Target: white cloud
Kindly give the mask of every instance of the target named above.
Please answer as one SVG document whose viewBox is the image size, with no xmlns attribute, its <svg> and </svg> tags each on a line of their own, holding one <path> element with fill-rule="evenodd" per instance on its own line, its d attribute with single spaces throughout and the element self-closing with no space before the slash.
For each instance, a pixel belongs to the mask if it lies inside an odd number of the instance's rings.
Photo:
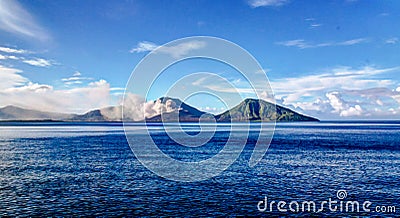
<svg viewBox="0 0 400 218">
<path fill-rule="evenodd" d="M 386 40 L 385 41 L 386 44 L 397 44 L 399 40 L 397 37 L 394 37 L 390 38 Z"/>
<path fill-rule="evenodd" d="M 72 77 L 60 79 L 64 82 L 67 82 L 81 80 L 81 77 L 77 76 L 74 76 Z"/>
<path fill-rule="evenodd" d="M 336 91 L 335 92 L 327 93 L 326 96 L 329 100 L 330 105 L 331 105 L 334 110 L 333 112 L 340 112 L 345 109 L 345 104 L 341 98 L 340 93 Z"/>
<path fill-rule="evenodd" d="M 158 99 L 154 101 L 150 101 L 146 102 L 144 98 L 138 95 L 131 93 L 127 93 L 124 100 L 123 108 L 124 118 L 128 120 L 139 121 L 145 118 L 149 118 L 153 117 L 162 113 L 167 113 L 180 110 L 180 106 L 170 99 L 169 99 L 164 103 Z"/>
<path fill-rule="evenodd" d="M 6 67 L 0 65 L 0 107 L 11 105 L 27 108 L 41 110 L 45 111 L 64 112 L 83 113 L 91 109 L 104 107 L 110 105 L 114 99 L 110 98 L 110 85 L 104 80 L 96 81 L 82 87 L 66 89 L 57 89 L 50 85 L 31 82 L 29 79 L 21 75 L 22 71 L 18 69 Z"/>
<path fill-rule="evenodd" d="M 6 47 L 0 47 L 0 51 L 6 53 L 22 54 L 24 54 L 33 53 L 27 50 L 19 49 L 18 49 Z"/>
<path fill-rule="evenodd" d="M 350 117 L 359 116 L 363 115 L 363 109 L 358 105 L 353 106 L 355 107 L 350 107 L 346 110 L 341 111 L 340 116 L 346 117 Z"/>
<path fill-rule="evenodd" d="M 15 60 L 19 60 L 22 59 L 13 55 L 9 55 L 5 57 L 7 57 L 7 59 Z"/>
<path fill-rule="evenodd" d="M 194 40 L 192 41 L 186 42 L 179 44 L 175 46 L 164 46 L 160 47 L 157 51 L 161 53 L 165 53 L 170 55 L 175 58 L 179 58 L 189 53 L 190 51 L 200 49 L 205 47 L 206 45 L 207 44 L 203 41 Z"/>
<path fill-rule="evenodd" d="M 312 23 L 314 24 L 310 24 L 311 29 L 312 28 L 316 28 L 322 26 L 322 24 L 318 23 Z"/>
<path fill-rule="evenodd" d="M 357 104 L 353 106 L 350 106 L 346 101 L 342 99 L 341 95 L 339 92 L 335 91 L 336 92 L 331 92 L 326 94 L 326 96 L 329 100 L 329 104 L 332 106 L 333 110 L 332 112 L 339 114 L 339 116 L 344 117 L 348 117 L 361 116 L 363 113 L 361 106 Z"/>
<path fill-rule="evenodd" d="M 326 47 L 333 46 L 349 46 L 368 42 L 368 39 L 366 38 L 355 38 L 357 39 L 353 39 L 340 42 L 332 42 L 314 43 L 308 42 L 303 39 L 298 39 L 286 41 L 278 42 L 275 44 L 282 45 L 288 47 L 296 47 L 301 49 L 310 48 Z"/>
<path fill-rule="evenodd" d="M 46 67 L 51 66 L 53 65 L 51 61 L 49 60 L 48 60 L 41 58 L 34 58 L 36 59 L 24 60 L 23 61 L 23 62 L 33 66 L 42 67 Z"/>
<path fill-rule="evenodd" d="M 176 105 L 176 103 L 170 99 L 166 100 L 166 102 L 164 103 L 159 99 L 155 100 L 157 101 L 150 101 L 146 102 L 144 109 L 145 111 L 145 117 L 150 118 L 154 116 L 158 115 L 162 113 L 169 113 L 175 111 L 180 110 L 179 105 Z"/>
<path fill-rule="evenodd" d="M 383 116 L 387 116 L 389 112 L 389 108 L 400 108 L 400 90 L 389 89 L 398 82 L 392 80 L 384 79 L 385 77 L 379 75 L 389 73 L 395 73 L 400 70 L 400 67 L 378 69 L 373 67 L 366 67 L 358 69 L 347 67 L 341 67 L 329 70 L 321 74 L 303 76 L 283 79 L 272 81 L 271 85 L 275 93 L 276 97 L 282 99 L 282 104 L 311 114 L 324 117 L 339 117 L 360 116 L 364 117 Z"/>
<path fill-rule="evenodd" d="M 50 38 L 47 32 L 36 22 L 34 17 L 26 10 L 16 1 L 12 1 L 2 0 L 0 3 L 0 29 L 12 33 L 22 36 L 28 37 L 44 41 L 48 40 Z"/>
<path fill-rule="evenodd" d="M 81 73 L 77 71 L 78 72 L 73 73 L 73 75 L 71 77 L 63 78 L 60 80 L 67 86 L 79 84 L 83 84 L 84 81 L 88 81 L 93 80 L 93 78 L 87 77 L 83 77 Z"/>
<path fill-rule="evenodd" d="M 301 39 L 297 39 L 295 40 L 291 40 L 287 41 L 277 42 L 276 44 L 285 46 L 290 47 L 297 47 L 302 49 L 305 48 L 309 48 L 311 45 L 306 42 L 305 40 Z"/>
<path fill-rule="evenodd" d="M 289 1 L 287 0 L 249 0 L 248 3 L 251 7 L 255 8 L 260 7 L 275 7 L 282 6 L 289 3 Z"/>
<path fill-rule="evenodd" d="M 68 81 L 63 83 L 67 86 L 73 85 L 82 84 L 83 84 L 83 81 L 79 80 L 75 80 L 77 81 Z"/>
<path fill-rule="evenodd" d="M 112 87 L 114 88 L 110 88 L 110 91 L 123 91 L 126 89 L 122 87 Z"/>
<path fill-rule="evenodd" d="M 21 107 L 46 111 L 62 112 L 66 113 L 70 112 L 75 113 L 83 113 L 95 108 L 101 108 L 110 105 L 110 96 L 109 92 L 110 86 L 105 80 L 100 80 L 83 87 L 68 89 L 56 89 L 50 85 L 28 82 L 24 85 L 11 87 L 0 91 L 0 94 L 2 101 L 0 106 L 11 105 L 19 106 Z"/>
<path fill-rule="evenodd" d="M 366 67 L 359 69 L 355 69 L 348 67 L 340 67 L 338 68 L 331 69 L 321 74 L 301 76 L 299 77 L 286 78 L 277 80 L 271 82 L 271 85 L 276 93 L 285 94 L 288 100 L 290 99 L 297 100 L 297 95 L 303 95 L 304 93 L 317 92 L 328 89 L 345 89 L 349 90 L 354 89 L 362 89 L 376 87 L 385 87 L 393 84 L 392 81 L 385 79 L 371 79 L 372 76 L 384 73 L 398 71 L 400 67 L 379 69 L 372 67 Z"/>
<path fill-rule="evenodd" d="M 179 58 L 189 53 L 190 51 L 195 50 L 202 48 L 206 46 L 206 43 L 202 41 L 193 40 L 193 41 L 186 42 L 173 46 L 163 46 L 159 47 L 159 46 L 155 44 L 150 42 L 146 42 L 146 41 L 138 43 L 137 47 L 130 50 L 131 53 L 135 53 L 152 51 L 156 49 L 157 47 L 157 52 L 166 54 L 170 55 L 175 58 Z"/>
<path fill-rule="evenodd" d="M 28 79 L 20 75 L 20 74 L 22 71 L 18 69 L 5 67 L 0 65 L 0 90 L 3 90 L 14 87 L 15 86 L 19 86 L 29 81 L 28 80 Z"/>
<path fill-rule="evenodd" d="M 145 102 L 146 102 L 144 98 L 138 95 L 130 93 L 127 93 L 124 99 L 123 105 L 123 109 L 124 119 L 127 120 L 139 121 L 144 119 L 144 114 Z"/>
<path fill-rule="evenodd" d="M 159 46 L 151 42 L 143 41 L 144 42 L 139 42 L 137 46 L 137 47 L 131 49 L 130 52 L 131 53 L 138 53 L 151 51 L 155 49 Z"/>
<path fill-rule="evenodd" d="M 353 45 L 367 42 L 369 40 L 365 38 L 356 38 L 358 39 L 354 39 L 341 42 L 337 43 L 337 45 L 345 45 L 343 46 L 349 45 Z"/>
<path fill-rule="evenodd" d="M 305 20 L 309 25 L 309 26 L 311 29 L 319 27 L 323 25 L 324 24 L 318 23 L 317 23 L 316 19 L 311 17 L 312 18 L 306 18 Z"/>
<path fill-rule="evenodd" d="M 9 93 L 26 92 L 45 92 L 51 90 L 53 90 L 53 87 L 49 85 L 35 83 L 29 82 L 24 85 L 16 87 L 9 88 L 4 90 L 4 92 Z"/>
</svg>

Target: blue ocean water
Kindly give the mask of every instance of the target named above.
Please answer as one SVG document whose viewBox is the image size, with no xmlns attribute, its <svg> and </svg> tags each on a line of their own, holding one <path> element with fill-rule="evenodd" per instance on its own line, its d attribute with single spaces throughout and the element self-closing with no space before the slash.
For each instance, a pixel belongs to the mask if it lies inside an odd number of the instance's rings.
<svg viewBox="0 0 400 218">
<path fill-rule="evenodd" d="M 171 181 L 158 176 L 147 169 L 136 159 L 127 142 L 122 125 L 115 123 L 68 123 L 1 123 L 0 131 L 0 216 L 189 216 L 327 216 L 400 216 L 400 123 L 392 122 L 322 122 L 320 123 L 286 123 L 278 124 L 271 144 L 264 158 L 253 168 L 247 164 L 258 135 L 257 124 L 253 127 L 244 150 L 236 162 L 220 175 L 204 181 L 188 183 Z M 220 151 L 230 134 L 240 134 L 230 132 L 227 125 L 218 126 L 214 136 L 205 146 L 189 149 L 178 146 L 168 136 L 158 124 L 149 127 L 154 140 L 165 153 L 177 159 L 207 159 Z M 307 211 L 294 211 L 279 212 L 276 206 L 261 213 L 257 206 L 260 201 L 280 201 L 291 202 L 314 201 L 318 204 L 329 199 L 339 201 L 337 194 L 338 190 L 345 190 L 347 196 L 341 201 L 371 201 L 370 212 L 330 211 L 326 209 L 318 213 Z M 138 138 L 142 137 L 144 127 L 133 123 L 130 128 Z M 397 212 L 376 212 L 376 206 L 393 206 Z M 199 131 L 196 125 L 187 124 L 182 128 L 189 132 Z"/>
</svg>

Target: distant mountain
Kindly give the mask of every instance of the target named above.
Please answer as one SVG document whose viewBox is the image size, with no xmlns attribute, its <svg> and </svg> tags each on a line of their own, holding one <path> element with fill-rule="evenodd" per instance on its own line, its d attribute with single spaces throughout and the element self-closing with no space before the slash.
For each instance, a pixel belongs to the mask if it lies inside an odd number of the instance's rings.
<svg viewBox="0 0 400 218">
<path fill-rule="evenodd" d="M 5 106 L 7 107 L 0 108 L 0 120 L 20 120 L 24 121 L 29 120 L 64 120 L 69 119 L 76 115 L 73 114 L 67 114 L 61 113 L 45 112 L 36 110 L 24 109 L 19 107 L 13 106 Z"/>
<path fill-rule="evenodd" d="M 275 121 L 279 122 L 284 121 L 290 122 L 297 121 L 318 121 L 318 119 L 300 114 L 290 109 L 261 100 L 253 99 L 246 99 L 233 108 L 225 112 L 215 116 L 211 114 L 199 110 L 185 103 L 178 99 L 167 97 L 163 97 L 153 101 L 148 108 L 153 115 L 146 118 L 146 122 L 176 122 L 178 116 L 180 122 L 198 122 L 201 117 L 206 120 L 215 118 L 217 122 L 242 122 L 249 121 L 253 122 L 270 121 Z M 8 106 L 0 109 L 0 121 L 14 120 L 25 121 L 32 120 L 39 121 L 48 120 L 74 122 L 122 122 L 122 106 L 114 106 L 93 110 L 81 115 L 73 114 L 56 113 L 25 109 L 13 106 Z"/>
<path fill-rule="evenodd" d="M 176 122 L 176 117 L 179 117 L 179 122 L 197 122 L 202 115 L 209 116 L 211 120 L 213 115 L 208 113 L 202 112 L 195 108 L 190 106 L 178 99 L 167 97 L 162 97 L 158 99 L 153 101 L 153 105 L 154 109 L 149 109 L 153 111 L 154 115 L 146 118 L 146 122 L 162 122 L 161 113 L 165 122 Z M 93 110 L 81 115 L 75 115 L 67 121 L 86 122 L 105 122 L 114 121 L 118 122 L 122 120 L 121 116 L 122 114 L 122 106 L 112 106 L 110 107 Z M 138 122 L 142 122 L 145 120 L 137 121 Z"/>
<path fill-rule="evenodd" d="M 106 122 L 113 121 L 118 122 L 122 120 L 122 106 L 112 106 L 104 108 L 93 110 L 81 115 L 76 115 L 67 120 L 67 121 L 86 122 Z"/>
<path fill-rule="evenodd" d="M 163 97 L 153 102 L 159 101 L 157 102 L 163 105 L 167 105 L 170 107 L 165 111 L 161 111 L 161 113 L 151 117 L 147 118 L 146 117 L 146 122 L 176 122 L 176 118 L 179 117 L 179 121 L 182 122 L 198 122 L 201 116 L 206 119 L 208 117 L 212 119 L 213 115 L 199 110 L 191 106 L 190 106 L 178 99 L 167 97 Z"/>
<path fill-rule="evenodd" d="M 255 99 L 245 99 L 241 103 L 229 110 L 221 114 L 215 116 L 217 122 L 237 122 L 250 121 L 254 122 L 267 121 L 275 121 L 280 122 L 284 121 L 288 122 L 301 121 L 319 121 L 318 119 L 300 114 L 292 110 L 263 100 Z"/>
</svg>

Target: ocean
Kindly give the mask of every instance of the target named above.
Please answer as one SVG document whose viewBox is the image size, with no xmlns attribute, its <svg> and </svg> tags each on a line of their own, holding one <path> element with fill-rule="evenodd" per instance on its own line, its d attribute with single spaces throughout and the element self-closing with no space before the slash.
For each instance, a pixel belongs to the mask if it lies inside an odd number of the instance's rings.
<svg viewBox="0 0 400 218">
<path fill-rule="evenodd" d="M 367 122 L 278 123 L 271 144 L 263 159 L 253 167 L 248 165 L 259 130 L 256 123 L 252 128 L 243 151 L 234 163 L 219 175 L 203 181 L 189 182 L 172 181 L 159 176 L 148 169 L 140 163 L 131 150 L 125 136 L 123 126 L 118 123 L 0 123 L 0 216 L 173 216 L 184 217 L 247 216 L 338 216 L 399 217 L 400 211 L 400 122 Z M 240 134 L 231 132 L 227 125 L 218 125 L 214 136 L 203 146 L 190 148 L 179 146 L 170 138 L 161 125 L 152 125 L 148 130 L 163 152 L 172 157 L 184 161 L 207 159 L 217 154 L 223 147 L 230 134 Z M 135 136 L 139 141 L 146 126 L 138 124 L 131 124 Z M 189 132 L 199 131 L 196 124 L 184 124 L 182 129 Z"/>
</svg>

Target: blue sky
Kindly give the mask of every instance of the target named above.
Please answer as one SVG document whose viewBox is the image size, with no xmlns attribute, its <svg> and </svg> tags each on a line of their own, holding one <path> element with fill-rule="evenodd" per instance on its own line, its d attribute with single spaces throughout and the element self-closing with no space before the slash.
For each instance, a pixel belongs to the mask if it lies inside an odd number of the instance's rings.
<svg viewBox="0 0 400 218">
<path fill-rule="evenodd" d="M 323 119 L 399 119 L 400 108 L 400 1 L 368 0 L 305 1 L 287 0 L 185 1 L 135 1 L 66 1 L 22 0 L 18 1 L 0 0 L 0 106 L 13 105 L 37 109 L 80 113 L 95 108 L 118 104 L 122 96 L 123 90 L 133 69 L 146 54 L 157 46 L 179 38 L 199 35 L 219 37 L 232 41 L 250 52 L 259 62 L 266 72 L 275 93 L 276 101 L 280 104 Z M 218 102 L 192 99 L 189 103 L 208 111 L 216 113 L 224 109 Z M 215 71 L 227 74 L 229 70 L 222 67 Z M 165 87 L 173 82 L 165 78 Z M 198 63 L 191 67 L 201 70 Z M 240 79 L 233 76 L 232 81 Z"/>
</svg>

